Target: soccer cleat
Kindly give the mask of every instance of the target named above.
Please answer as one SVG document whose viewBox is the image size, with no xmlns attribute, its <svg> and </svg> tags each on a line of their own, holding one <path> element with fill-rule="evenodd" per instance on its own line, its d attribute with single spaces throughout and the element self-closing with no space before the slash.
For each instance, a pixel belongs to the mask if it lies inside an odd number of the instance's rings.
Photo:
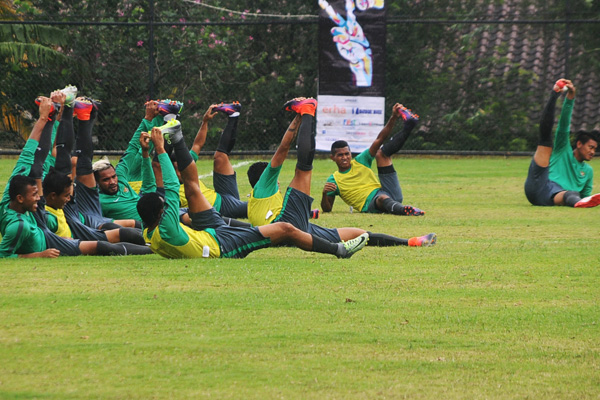
<svg viewBox="0 0 600 400">
<path fill-rule="evenodd" d="M 66 95 L 65 105 L 69 107 L 72 107 L 75 100 L 76 99 L 78 90 L 76 86 L 72 85 L 68 85 L 64 88 L 59 90 L 62 92 Z"/>
<path fill-rule="evenodd" d="M 343 254 L 338 256 L 338 258 L 350 258 L 352 255 L 360 250 L 367 244 L 369 237 L 368 233 L 365 232 L 355 238 L 341 243 L 343 250 Z"/>
<path fill-rule="evenodd" d="M 401 214 L 399 215 L 412 216 L 421 216 L 425 214 L 425 212 L 424 211 L 412 206 L 406 205 L 408 206 L 403 206 L 403 209 Z"/>
<path fill-rule="evenodd" d="M 236 117 L 240 115 L 241 110 L 242 106 L 240 102 L 236 101 L 232 102 L 234 103 L 221 103 L 217 106 L 213 108 L 213 111 L 219 111 L 224 113 L 230 116 L 231 117 Z"/>
<path fill-rule="evenodd" d="M 100 103 L 100 101 L 96 100 L 86 97 L 80 97 L 74 101 L 74 109 L 73 114 L 81 121 L 85 121 L 89 120 L 93 109 L 98 110 Z"/>
<path fill-rule="evenodd" d="M 419 116 L 411 110 L 403 106 L 398 111 L 399 114 L 405 122 L 413 121 L 416 122 L 419 120 Z"/>
<path fill-rule="evenodd" d="M 285 111 L 295 112 L 302 115 L 305 114 L 309 114 L 313 116 L 315 115 L 317 104 L 317 100 L 313 98 L 295 98 L 285 103 L 283 107 Z"/>
<path fill-rule="evenodd" d="M 165 116 L 172 114 L 176 116 L 180 114 L 182 110 L 183 106 L 183 102 L 168 99 L 158 100 L 158 111 L 160 115 Z"/>
<path fill-rule="evenodd" d="M 559 79 L 555 84 L 553 88 L 554 91 L 558 93 L 568 91 L 568 87 L 566 87 L 567 82 L 563 79 Z"/>
<path fill-rule="evenodd" d="M 320 215 L 320 210 L 318 209 L 312 209 L 310 212 L 310 219 L 318 219 Z"/>
<path fill-rule="evenodd" d="M 576 208 L 588 208 L 595 207 L 599 205 L 600 205 L 600 193 L 589 196 L 582 199 L 573 206 Z"/>
<path fill-rule="evenodd" d="M 414 237 L 409 239 L 408 242 L 408 246 L 417 247 L 428 247 L 432 246 L 436 244 L 437 236 L 435 233 L 430 233 L 430 234 L 419 237 Z"/>
<path fill-rule="evenodd" d="M 49 114 L 49 119 L 56 113 L 60 112 L 60 104 L 58 103 L 54 103 L 53 101 L 52 105 L 51 110 Z M 41 104 L 41 99 L 39 97 L 35 99 L 35 103 L 39 108 L 40 102 Z"/>
<path fill-rule="evenodd" d="M 163 134 L 163 136 L 167 142 L 167 143 L 171 144 L 176 143 L 183 139 L 183 135 L 180 121 L 175 119 L 171 119 L 164 125 L 158 128 Z"/>
</svg>

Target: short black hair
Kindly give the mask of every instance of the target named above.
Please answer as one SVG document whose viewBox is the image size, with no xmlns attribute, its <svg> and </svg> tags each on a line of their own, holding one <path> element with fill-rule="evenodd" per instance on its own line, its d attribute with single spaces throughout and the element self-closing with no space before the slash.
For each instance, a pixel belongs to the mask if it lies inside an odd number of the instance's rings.
<svg viewBox="0 0 600 400">
<path fill-rule="evenodd" d="M 73 182 L 71 178 L 67 175 L 58 171 L 52 166 L 43 181 L 42 185 L 44 194 L 47 195 L 51 193 L 59 194 L 63 193 L 65 189 L 69 188 Z"/>
<path fill-rule="evenodd" d="M 31 177 L 23 175 L 15 175 L 11 180 L 8 185 L 9 185 L 9 198 L 11 201 L 17 199 L 15 198 L 19 195 L 25 196 L 27 194 L 28 186 L 37 186 L 36 180 Z"/>
<path fill-rule="evenodd" d="M 143 224 L 147 227 L 152 226 L 160 219 L 161 213 L 164 207 L 164 200 L 162 196 L 155 192 L 147 193 L 140 197 L 136 207 L 139 215 L 142 220 Z"/>
<path fill-rule="evenodd" d="M 334 142 L 333 142 L 331 146 L 331 155 L 335 155 L 336 154 L 336 150 L 341 148 L 348 147 L 349 149 L 349 145 L 346 141 L 342 140 L 338 140 Z"/>
<path fill-rule="evenodd" d="M 268 165 L 268 163 L 263 161 L 259 161 L 252 164 L 248 169 L 247 174 L 249 182 L 252 188 L 253 188 L 260 178 L 263 172 L 266 168 Z"/>
<path fill-rule="evenodd" d="M 576 144 L 579 140 L 582 144 L 586 144 L 589 140 L 593 140 L 597 142 L 599 141 L 599 134 L 600 132 L 598 130 L 594 130 L 589 132 L 583 130 L 579 130 L 576 135 L 575 142 Z"/>
</svg>

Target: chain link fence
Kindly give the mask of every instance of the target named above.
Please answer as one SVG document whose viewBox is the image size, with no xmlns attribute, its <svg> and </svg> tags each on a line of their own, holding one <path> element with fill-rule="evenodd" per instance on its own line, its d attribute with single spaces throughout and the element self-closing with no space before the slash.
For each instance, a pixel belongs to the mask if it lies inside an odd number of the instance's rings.
<svg viewBox="0 0 600 400">
<path fill-rule="evenodd" d="M 248 15 L 198 7 L 192 0 L 156 10 L 152 1 L 123 11 L 125 21 L 91 16 L 85 20 L 76 20 L 77 14 L 50 21 L 46 14 L 19 21 L 0 21 L 1 28 L 49 26 L 67 35 L 66 43 L 59 49 L 66 57 L 45 63 L 16 62 L 3 64 L 0 97 L 0 147 L 5 151 L 22 147 L 37 113 L 34 99 L 69 84 L 77 85 L 81 94 L 101 100 L 102 104 L 95 127 L 96 149 L 121 152 L 144 115 L 144 103 L 150 99 L 176 99 L 184 103 L 181 119 L 186 137 L 191 141 L 199 127 L 205 110 L 213 103 L 239 101 L 243 104 L 235 152 L 256 153 L 271 151 L 277 146 L 290 118 L 280 109 L 285 101 L 296 96 L 316 96 L 318 90 L 317 5 L 304 2 L 295 8 L 312 16 L 285 19 L 265 18 L 252 19 Z M 600 24 L 597 5 L 577 9 L 570 1 L 506 1 L 495 4 L 473 1 L 443 2 L 446 7 L 436 7 L 436 1 L 406 3 L 406 7 L 389 6 L 387 22 L 386 87 L 386 110 L 399 101 L 422 116 L 418 129 L 404 146 L 404 150 L 422 152 L 529 152 L 535 148 L 541 110 L 556 78 L 566 77 L 574 81 L 578 91 L 571 131 L 600 129 L 600 99 L 596 92 L 600 84 L 599 39 Z M 211 125 L 205 151 L 212 151 L 216 146 L 220 127 L 217 121 Z"/>
</svg>

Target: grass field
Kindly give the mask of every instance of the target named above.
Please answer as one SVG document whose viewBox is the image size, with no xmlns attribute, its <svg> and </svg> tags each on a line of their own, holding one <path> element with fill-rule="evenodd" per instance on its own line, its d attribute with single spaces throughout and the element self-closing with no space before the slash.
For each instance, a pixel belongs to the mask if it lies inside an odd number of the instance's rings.
<svg viewBox="0 0 600 400">
<path fill-rule="evenodd" d="M 456 158 L 399 157 L 395 159 L 406 202 L 426 210 L 424 218 L 352 214 L 338 198 L 333 213 L 322 216 L 318 223 L 328 227 L 355 226 L 405 237 L 437 232 L 438 244 L 430 248 L 366 248 L 347 261 L 287 248 L 261 250 L 242 260 L 166 260 L 156 256 L 117 258 L 88 257 L 0 261 L 0 399 L 147 399 L 152 398 L 281 399 L 599 399 L 600 387 L 600 209 L 543 208 L 530 206 L 522 192 L 529 158 Z M 313 195 L 319 204 L 322 185 L 335 165 L 329 160 L 315 161 Z M 4 187 L 15 160 L 0 160 L 0 188 Z M 286 163 L 280 182 L 285 186 L 292 177 L 294 161 Z M 244 167 L 239 168 L 240 193 L 248 193 Z M 198 162 L 200 174 L 210 171 L 210 161 Z M 595 190 L 600 190 L 600 178 L 595 179 Z M 600 161 L 591 163 L 600 172 Z"/>
</svg>

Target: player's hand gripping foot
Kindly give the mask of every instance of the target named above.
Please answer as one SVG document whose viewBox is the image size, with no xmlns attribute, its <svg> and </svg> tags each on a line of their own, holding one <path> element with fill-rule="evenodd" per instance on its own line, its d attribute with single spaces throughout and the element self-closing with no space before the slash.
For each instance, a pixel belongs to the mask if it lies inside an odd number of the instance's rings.
<svg viewBox="0 0 600 400">
<path fill-rule="evenodd" d="M 368 233 L 364 233 L 359 236 L 353 239 L 340 243 L 341 247 L 341 254 L 338 254 L 338 258 L 349 258 L 355 253 L 361 250 L 367 243 L 369 238 Z"/>
<path fill-rule="evenodd" d="M 222 112 L 226 114 L 230 117 L 236 117 L 240 115 L 241 110 L 242 106 L 240 102 L 236 101 L 232 102 L 234 103 L 222 103 L 217 106 L 213 108 L 213 111 L 218 111 Z"/>
<path fill-rule="evenodd" d="M 408 245 L 414 247 L 429 247 L 435 245 L 437 240 L 437 235 L 434 233 L 430 233 L 430 234 L 419 237 L 414 237 L 409 239 L 408 241 Z"/>
<path fill-rule="evenodd" d="M 568 88 L 566 85 L 570 82 L 568 80 L 564 79 L 558 79 L 554 85 L 553 90 L 558 93 L 562 91 L 565 92 L 569 89 Z"/>
<path fill-rule="evenodd" d="M 78 90 L 76 86 L 72 85 L 68 85 L 64 88 L 59 90 L 64 93 L 66 97 L 65 101 L 65 105 L 69 107 L 72 107 L 75 100 L 76 99 Z"/>
<path fill-rule="evenodd" d="M 401 105 L 399 109 L 398 108 L 398 113 L 402 118 L 405 122 L 412 122 L 417 123 L 415 122 L 419 121 L 419 116 L 411 110 Z"/>
<path fill-rule="evenodd" d="M 183 106 L 183 102 L 167 99 L 157 101 L 157 106 L 159 114 L 164 117 L 166 117 L 171 114 L 174 115 L 170 118 L 166 118 L 167 121 L 173 118 L 175 118 L 181 113 Z"/>
<path fill-rule="evenodd" d="M 298 114 L 309 114 L 314 116 L 316 111 L 317 104 L 317 100 L 313 98 L 309 98 L 299 97 L 300 98 L 295 98 L 285 103 L 283 107 L 285 111 L 295 112 Z"/>
</svg>

